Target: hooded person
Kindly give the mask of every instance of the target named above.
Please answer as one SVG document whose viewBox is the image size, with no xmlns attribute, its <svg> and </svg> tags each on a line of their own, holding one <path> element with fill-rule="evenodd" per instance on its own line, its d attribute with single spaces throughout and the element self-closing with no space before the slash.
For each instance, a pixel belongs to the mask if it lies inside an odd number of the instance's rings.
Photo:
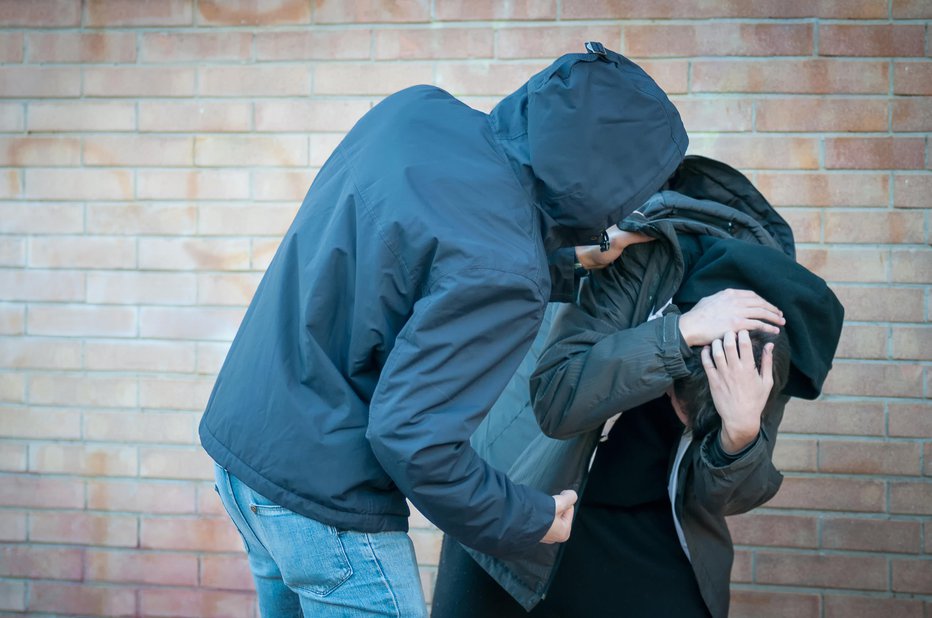
<svg viewBox="0 0 932 618">
<path fill-rule="evenodd" d="M 657 84 L 639 66 L 593 42 L 588 52 L 562 56 L 486 114 L 472 109 L 438 87 L 416 86 L 387 97 L 356 123 L 320 170 L 257 289 L 217 379 L 199 428 L 202 445 L 216 463 L 217 492 L 244 539 L 263 615 L 329 615 L 364 610 L 369 615 L 426 615 L 408 529 L 407 499 L 434 524 L 466 545 L 497 556 L 518 552 L 541 543 L 559 522 L 559 499 L 514 482 L 480 459 L 468 439 L 508 382 L 535 337 L 549 299 L 565 300 L 574 290 L 572 246 L 599 244 L 607 227 L 631 213 L 662 185 L 683 159 L 688 139 L 677 111 Z"/>
</svg>

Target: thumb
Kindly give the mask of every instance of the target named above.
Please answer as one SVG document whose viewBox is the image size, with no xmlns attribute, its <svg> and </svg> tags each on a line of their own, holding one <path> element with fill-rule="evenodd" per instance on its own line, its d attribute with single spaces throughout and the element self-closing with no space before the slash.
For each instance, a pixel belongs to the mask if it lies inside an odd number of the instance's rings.
<svg viewBox="0 0 932 618">
<path fill-rule="evenodd" d="M 576 492 L 572 490 L 564 490 L 559 495 L 553 496 L 556 503 L 556 512 L 560 513 L 573 507 L 578 498 Z"/>
</svg>

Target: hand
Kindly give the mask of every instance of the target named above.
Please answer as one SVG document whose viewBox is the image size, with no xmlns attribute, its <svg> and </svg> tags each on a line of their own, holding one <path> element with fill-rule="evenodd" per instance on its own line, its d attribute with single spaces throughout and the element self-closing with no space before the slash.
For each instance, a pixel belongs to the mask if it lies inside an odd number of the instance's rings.
<svg viewBox="0 0 932 618">
<path fill-rule="evenodd" d="M 629 245 L 652 241 L 654 238 L 644 234 L 624 231 L 620 230 L 616 224 L 606 230 L 610 241 L 610 247 L 608 251 L 602 252 L 598 245 L 584 246 L 576 246 L 577 261 L 587 270 L 594 270 L 604 268 L 616 260 Z"/>
<path fill-rule="evenodd" d="M 762 351 L 760 372 L 755 365 L 752 344 L 747 329 L 738 332 L 737 341 L 734 332 L 728 331 L 722 340 L 715 339 L 710 347 L 704 347 L 701 352 L 701 360 L 709 381 L 711 395 L 716 409 L 722 420 L 721 441 L 726 452 L 736 453 L 752 442 L 757 436 L 760 429 L 761 416 L 773 386 L 772 364 L 773 360 L 773 343 L 767 343 Z"/>
<path fill-rule="evenodd" d="M 702 299 L 689 311 L 679 318 L 679 328 L 684 339 L 688 346 L 706 345 L 722 337 L 727 331 L 736 332 L 743 330 L 760 330 L 776 334 L 780 330 L 773 324 L 780 325 L 786 324 L 782 311 L 753 292 L 748 290 L 727 289 Z"/>
<path fill-rule="evenodd" d="M 558 495 L 553 496 L 556 506 L 554 519 L 553 523 L 541 542 L 546 544 L 561 543 L 569 539 L 572 523 L 574 511 L 574 505 L 577 500 L 577 495 L 575 491 L 571 490 L 564 490 Z"/>
</svg>

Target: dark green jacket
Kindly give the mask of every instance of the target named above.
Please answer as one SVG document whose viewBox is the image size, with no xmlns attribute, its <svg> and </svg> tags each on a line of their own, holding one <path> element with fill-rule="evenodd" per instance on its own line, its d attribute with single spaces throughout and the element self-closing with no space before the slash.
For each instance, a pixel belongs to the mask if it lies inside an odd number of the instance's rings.
<svg viewBox="0 0 932 618">
<path fill-rule="evenodd" d="M 687 375 L 683 357 L 691 353 L 678 332 L 679 309 L 667 304 L 683 281 L 684 261 L 676 234 L 689 233 L 742 239 L 794 255 L 792 231 L 744 176 L 727 166 L 701 157 L 688 157 L 667 187 L 621 223 L 623 228 L 656 237 L 654 242 L 631 246 L 614 266 L 593 273 L 582 285 L 578 302 L 551 308 L 549 335 L 541 334 L 508 389 L 472 439 L 476 450 L 515 481 L 554 494 L 564 489 L 584 490 L 589 465 L 606 421 L 619 412 L 661 396 L 676 378 Z M 683 442 L 684 452 L 670 454 L 670 474 L 678 471 L 673 502 L 702 595 L 713 616 L 727 616 L 733 548 L 724 517 L 749 510 L 769 500 L 783 481 L 771 458 L 787 396 L 779 396 L 766 411 L 760 439 L 738 460 L 724 467 L 713 464 L 709 448 L 718 432 L 708 435 L 701 443 Z M 518 558 L 500 559 L 469 550 L 476 561 L 529 610 L 544 597 L 557 564 L 562 545 L 539 545 Z M 532 391 L 533 409 L 526 396 L 528 380 Z M 661 317 L 647 319 L 663 308 Z"/>
</svg>

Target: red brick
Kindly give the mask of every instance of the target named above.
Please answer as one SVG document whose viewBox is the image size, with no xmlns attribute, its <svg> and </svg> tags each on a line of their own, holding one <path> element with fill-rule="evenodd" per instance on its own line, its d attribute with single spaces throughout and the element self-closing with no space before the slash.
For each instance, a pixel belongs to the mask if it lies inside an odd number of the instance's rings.
<svg viewBox="0 0 932 618">
<path fill-rule="evenodd" d="M 895 178 L 894 191 L 894 206 L 898 208 L 932 208 L 932 175 L 904 175 L 896 174 Z"/>
<path fill-rule="evenodd" d="M 87 411 L 85 415 L 85 434 L 88 439 L 140 442 L 194 444 L 194 417 L 187 413 L 167 413 L 93 412 Z"/>
<path fill-rule="evenodd" d="M 925 162 L 925 140 L 921 138 L 827 138 L 825 142 L 825 168 L 832 169 L 923 169 Z"/>
<path fill-rule="evenodd" d="M 923 62 L 895 62 L 894 67 L 894 94 L 903 95 L 932 95 L 932 63 L 925 61 Z"/>
<path fill-rule="evenodd" d="M 38 478 L 34 475 L 28 476 L 13 476 L 5 475 L 0 478 L 0 505 L 7 506 L 49 508 L 84 508 L 84 486 L 82 481 Z"/>
<path fill-rule="evenodd" d="M 7 472 L 25 472 L 28 467 L 28 444 L 8 441 L 4 441 L 0 443 L 0 470 Z M 15 538 L 8 538 L 12 531 L 11 527 L 15 520 L 2 517 L 3 513 L 0 513 L 0 540 L 20 540 Z M 6 409 L 0 407 L 0 414 L 4 415 L 4 420 L 7 413 Z M 9 435 L 4 426 L 4 437 L 16 437 Z M 13 411 L 17 408 L 11 408 Z"/>
<path fill-rule="evenodd" d="M 566 53 L 580 53 L 585 51 L 584 41 L 595 40 L 600 41 L 608 48 L 614 50 L 620 49 L 621 28 L 617 26 L 555 26 L 553 27 L 531 27 L 503 28 L 495 31 L 496 41 L 496 57 L 505 59 L 526 58 L 544 58 L 551 59 Z"/>
<path fill-rule="evenodd" d="M 522 0 L 504 3 L 491 0 L 475 0 L 468 2 L 462 2 L 458 0 L 435 0 L 435 19 L 447 21 L 486 20 L 543 20 L 556 18 L 557 9 L 555 0 Z"/>
<path fill-rule="evenodd" d="M 265 26 L 287 24 L 304 24 L 310 21 L 311 14 L 310 5 L 302 0 L 268 0 L 258 3 L 254 0 L 200 0 L 197 5 L 198 13 L 197 23 L 204 25 L 220 25 L 235 26 L 252 25 Z"/>
<path fill-rule="evenodd" d="M 23 57 L 24 37 L 22 33 L 17 33 L 6 31 L 0 42 L 0 62 L 7 63 L 19 63 L 23 61 Z"/>
<path fill-rule="evenodd" d="M 32 335 L 97 336 L 130 337 L 136 335 L 136 318 L 134 309 L 130 308 L 83 305 L 48 305 L 31 307 L 28 315 L 27 332 Z"/>
<path fill-rule="evenodd" d="M 925 438 L 932 436 L 932 404 L 926 403 L 892 403 L 888 403 L 888 432 L 890 436 Z"/>
<path fill-rule="evenodd" d="M 26 265 L 26 238 L 0 238 L 0 266 L 5 266 L 22 267 Z"/>
<path fill-rule="evenodd" d="M 310 94 L 310 75 L 309 68 L 303 64 L 293 66 L 208 66 L 199 68 L 199 94 L 206 96 L 278 96 L 301 95 L 306 96 Z"/>
<path fill-rule="evenodd" d="M 28 605 L 30 612 L 62 613 L 101 616 L 111 616 L 134 615 L 136 606 L 135 591 L 128 588 L 102 587 L 85 585 L 48 584 L 36 582 L 30 586 Z"/>
<path fill-rule="evenodd" d="M 714 136 L 691 137 L 689 147 L 691 154 L 698 154 L 725 161 L 740 169 L 819 169 L 819 145 L 817 139 L 794 137 L 771 137 L 718 135 Z"/>
<path fill-rule="evenodd" d="M 776 98 L 757 101 L 756 127 L 760 131 L 886 131 L 888 126 L 888 105 L 885 100 L 871 99 L 818 97 L 814 98 Z"/>
<path fill-rule="evenodd" d="M 425 22 L 430 21 L 430 9 L 428 0 L 403 0 L 387 3 L 376 0 L 363 0 L 356 2 L 348 3 L 337 0 L 317 0 L 313 20 L 318 23 L 378 22 Z"/>
<path fill-rule="evenodd" d="M 3 437 L 29 438 L 76 439 L 81 438 L 81 419 L 79 411 L 42 408 L 8 407 L 0 407 L 0 416 L 3 420 Z"/>
<path fill-rule="evenodd" d="M 285 167 L 306 166 L 308 162 L 308 139 L 303 136 L 204 136 L 195 138 L 194 149 L 195 165 L 200 166 L 260 166 Z"/>
<path fill-rule="evenodd" d="M 200 558 L 200 583 L 203 587 L 249 591 L 254 589 L 254 581 L 247 561 L 244 555 L 237 556 L 205 555 Z"/>
<path fill-rule="evenodd" d="M 130 135 L 132 136 L 105 136 L 85 137 L 84 142 L 84 165 L 123 166 L 190 166 L 194 164 L 193 151 L 194 138 L 177 136 L 163 137 Z"/>
<path fill-rule="evenodd" d="M 261 275 L 257 273 L 245 273 L 241 274 L 208 274 L 199 276 L 198 295 L 198 304 L 205 305 L 221 305 L 244 306 L 249 304 L 261 279 Z"/>
<path fill-rule="evenodd" d="M 351 30 L 305 30 L 289 32 L 258 32 L 255 39 L 256 57 L 259 61 L 272 60 L 357 60 L 370 58 L 371 34 L 369 30 L 353 29 Z"/>
<path fill-rule="evenodd" d="M 206 169 L 193 171 L 183 170 L 138 170 L 137 175 L 137 195 L 138 199 L 169 200 L 218 200 L 245 199 L 249 197 L 249 175 L 245 170 L 227 169 Z"/>
<path fill-rule="evenodd" d="M 86 555 L 87 567 L 86 578 L 90 581 L 171 585 L 196 585 L 198 577 L 198 564 L 196 556 L 189 554 L 89 550 Z"/>
<path fill-rule="evenodd" d="M 211 458 L 199 447 L 193 448 L 160 448 L 140 447 L 140 476 L 144 478 L 154 478 L 192 480 L 211 480 L 214 476 L 214 470 Z"/>
<path fill-rule="evenodd" d="M 413 85 L 429 83 L 433 81 L 434 67 L 430 64 L 405 62 L 403 63 L 345 64 L 321 64 L 316 66 L 314 76 L 314 92 L 320 94 L 389 94 Z"/>
<path fill-rule="evenodd" d="M 887 243 L 904 244 L 923 243 L 925 239 L 924 222 L 924 213 L 916 211 L 849 211 L 839 210 L 825 212 L 825 241 L 833 243 Z"/>
<path fill-rule="evenodd" d="M 892 16 L 899 19 L 906 18 L 932 18 L 932 9 L 925 0 L 892 0 Z"/>
<path fill-rule="evenodd" d="M 924 322 L 924 303 L 922 291 L 914 288 L 892 287 L 868 287 L 835 285 L 832 288 L 844 306 L 847 320 L 869 321 Z"/>
<path fill-rule="evenodd" d="M 145 517 L 141 519 L 141 547 L 145 549 L 164 549 L 188 551 L 227 552 L 238 552 L 243 550 L 242 539 L 229 517 L 215 518 L 193 517 L 168 517 L 164 518 Z"/>
<path fill-rule="evenodd" d="M 710 56 L 756 56 L 811 55 L 813 48 L 813 30 L 811 24 L 793 23 L 789 24 L 709 23 L 699 23 L 690 25 L 654 25 L 624 26 L 625 54 L 633 57 Z M 576 37 L 579 41 L 585 37 Z"/>
<path fill-rule="evenodd" d="M 868 363 L 836 362 L 823 387 L 824 394 L 838 394 L 864 396 L 916 397 L 922 397 L 922 365 Z"/>
<path fill-rule="evenodd" d="M 210 132 L 249 131 L 252 126 L 252 104 L 244 102 L 232 102 L 200 101 L 196 102 L 168 101 L 151 102 L 139 101 L 139 131 L 189 132 Z"/>
<path fill-rule="evenodd" d="M 80 342 L 68 340 L 29 338 L 15 338 L 17 339 L 0 340 L 0 367 L 17 368 L 76 369 L 81 367 L 81 361 L 82 355 Z"/>
<path fill-rule="evenodd" d="M 88 0 L 85 4 L 85 25 L 95 27 L 118 26 L 175 26 L 192 24 L 193 14 L 191 0 L 166 0 L 158 2 L 149 2 L 142 4 L 135 0 Z"/>
<path fill-rule="evenodd" d="M 111 204 L 88 204 L 87 209 L 87 229 L 89 233 L 131 235 L 182 235 L 193 234 L 196 230 L 197 209 L 193 205 L 183 204 L 139 203 L 125 204 Z"/>
<path fill-rule="evenodd" d="M 31 199 L 60 200 L 124 200 L 131 199 L 133 195 L 133 179 L 131 171 L 103 169 L 76 169 L 62 168 L 38 169 L 34 168 L 25 170 L 25 195 Z"/>
<path fill-rule="evenodd" d="M 140 378 L 140 406 L 144 408 L 159 409 L 166 409 L 201 410 L 205 407 L 213 386 L 213 379 L 206 380 L 186 377 L 178 378 L 152 377 L 154 378 Z"/>
<path fill-rule="evenodd" d="M 23 178 L 24 174 L 21 170 L 13 169 L 9 169 L 4 173 L 0 173 L 0 199 L 8 199 L 24 197 L 23 188 L 24 183 Z"/>
<path fill-rule="evenodd" d="M 762 552 L 756 554 L 756 583 L 833 588 L 846 588 L 864 590 L 887 590 L 887 565 L 886 558 L 839 555 L 810 555 Z"/>
<path fill-rule="evenodd" d="M 877 552 L 920 553 L 920 523 L 913 521 L 896 521 L 885 519 L 825 518 L 823 522 L 822 537 L 822 547 L 832 549 L 856 550 Z"/>
<path fill-rule="evenodd" d="M 265 271 L 268 267 L 273 257 L 277 250 L 280 243 L 280 239 L 275 239 L 266 241 L 255 240 L 252 244 L 252 249 L 250 261 L 251 268 L 255 270 Z"/>
<path fill-rule="evenodd" d="M 855 174 L 833 173 L 826 174 L 814 173 L 759 173 L 755 184 L 774 206 L 845 206 L 849 207 L 868 206 L 887 207 L 889 202 L 889 174 Z"/>
<path fill-rule="evenodd" d="M 0 287 L 3 291 L 3 296 L 6 301 L 26 300 L 49 301 L 79 301 L 84 300 L 85 274 L 75 272 L 61 272 L 29 270 L 0 270 Z"/>
<path fill-rule="evenodd" d="M 773 456 L 774 465 L 782 471 L 817 471 L 817 445 L 816 440 L 782 439 L 777 441 Z"/>
<path fill-rule="evenodd" d="M 799 263 L 830 282 L 884 282 L 887 278 L 887 263 L 890 255 L 885 251 L 869 248 L 859 249 L 834 248 L 830 249 L 801 249 L 796 253 Z"/>
<path fill-rule="evenodd" d="M 898 559 L 892 561 L 892 589 L 896 592 L 908 592 L 924 594 L 932 594 L 932 559 L 926 558 L 919 560 Z"/>
<path fill-rule="evenodd" d="M 226 516 L 226 512 L 218 495 L 212 483 L 198 483 L 197 500 L 197 512 L 203 515 L 213 515 Z"/>
<path fill-rule="evenodd" d="M 893 104 L 892 127 L 894 131 L 913 131 L 917 132 L 932 131 L 932 97 L 909 97 L 894 99 Z"/>
<path fill-rule="evenodd" d="M 792 229 L 796 243 L 821 242 L 822 236 L 822 211 L 818 209 L 810 209 L 780 208 L 779 213 L 786 221 Z"/>
<path fill-rule="evenodd" d="M 89 303 L 162 305 L 194 304 L 196 298 L 196 277 L 191 273 L 128 272 L 96 273 L 92 272 L 87 274 L 87 299 Z"/>
<path fill-rule="evenodd" d="M 890 513 L 928 515 L 932 515 L 932 483 L 892 482 L 890 489 Z"/>
<path fill-rule="evenodd" d="M 932 360 L 932 328 L 926 327 L 907 328 L 903 327 L 893 329 L 893 358 L 908 360 Z"/>
<path fill-rule="evenodd" d="M 638 60 L 639 66 L 653 78 L 666 94 L 682 94 L 687 92 L 689 84 L 689 62 L 678 60 Z"/>
<path fill-rule="evenodd" d="M 894 282 L 917 283 L 929 283 L 929 273 L 932 273 L 932 250 L 925 248 L 913 250 L 893 250 L 892 255 L 892 277 Z"/>
<path fill-rule="evenodd" d="M 0 549 L 0 575 L 7 577 L 40 578 L 44 579 L 77 580 L 82 579 L 83 549 L 46 548 L 33 546 L 11 545 L 2 545 Z"/>
<path fill-rule="evenodd" d="M 210 340 L 231 341 L 245 312 L 241 309 L 179 308 L 145 308 L 140 309 L 140 336 L 147 337 L 193 340 Z"/>
<path fill-rule="evenodd" d="M 900 618 L 922 618 L 923 614 L 922 602 L 918 600 L 883 598 L 847 595 L 842 596 L 827 595 L 823 596 L 825 607 L 824 618 L 874 618 L 878 616 L 886 616 Z"/>
<path fill-rule="evenodd" d="M 565 0 L 561 17 L 567 19 L 617 18 L 622 19 L 679 19 L 723 17 L 795 18 L 810 17 L 860 19 L 888 19 L 888 8 L 885 0 L 862 0 L 858 2 L 843 0 L 784 0 L 772 3 L 760 2 L 747 2 L 743 0 L 721 0 L 714 2 L 699 0 L 653 0 L 649 2 L 640 2 L 636 0 Z"/>
<path fill-rule="evenodd" d="M 85 376 L 60 375 L 31 375 L 29 383 L 30 403 L 48 405 L 79 405 L 106 407 L 131 407 L 137 404 L 137 381 L 133 378 L 119 377 Z M 106 315 L 99 319 L 106 319 Z"/>
<path fill-rule="evenodd" d="M 81 17 L 81 0 L 30 0 L 29 2 L 11 1 L 0 3 L 0 22 L 5 28 L 14 27 L 41 27 L 46 28 L 76 26 L 80 25 Z"/>
<path fill-rule="evenodd" d="M 818 594 L 787 593 L 739 589 L 732 589 L 729 616 L 733 618 L 785 618 L 789 616 L 796 618 L 820 618 L 820 598 Z"/>
<path fill-rule="evenodd" d="M 0 303 L 0 334 L 7 335 L 20 335 L 24 333 L 25 317 L 24 305 L 18 304 Z M 0 279 L 4 279 L 1 274 Z"/>
<path fill-rule="evenodd" d="M 143 238 L 139 241 L 139 268 L 195 270 L 240 270 L 248 268 L 249 252 L 249 243 L 247 239 L 209 239 L 197 238 L 187 239 L 165 238 Z"/>
<path fill-rule="evenodd" d="M 23 111 L 23 105 L 19 103 L 0 103 L 0 131 L 18 132 L 23 130 L 25 126 L 25 120 Z"/>
<path fill-rule="evenodd" d="M 752 513 L 727 518 L 728 526 L 735 545 L 770 546 L 813 548 L 818 547 L 818 522 L 816 518 L 809 517 Z"/>
<path fill-rule="evenodd" d="M 129 238 L 99 237 L 75 237 L 33 238 L 30 243 L 29 262 L 30 267 L 49 268 L 123 269 L 136 267 L 136 252 L 135 241 Z"/>
<path fill-rule="evenodd" d="M 321 100 L 317 101 L 260 101 L 256 103 L 256 131 L 348 131 L 372 106 L 368 101 L 352 100 Z"/>
<path fill-rule="evenodd" d="M 413 543 L 417 558 L 418 564 L 438 564 L 442 539 L 442 535 L 436 530 L 413 529 L 409 531 L 409 535 Z"/>
<path fill-rule="evenodd" d="M 802 477 L 786 476 L 778 493 L 767 505 L 776 508 L 809 509 L 835 511 L 883 512 L 885 500 L 885 490 L 884 483 L 880 481 L 829 477 Z"/>
<path fill-rule="evenodd" d="M 283 200 L 294 206 L 299 205 L 306 193 L 314 177 L 313 171 L 308 170 L 292 171 L 272 169 L 268 170 L 256 170 L 252 177 L 254 199 L 258 201 L 276 201 Z"/>
<path fill-rule="evenodd" d="M 376 59 L 385 60 L 401 59 L 405 60 L 441 58 L 491 58 L 493 54 L 495 32 L 489 28 L 406 29 L 381 29 L 373 31 L 374 41 L 374 53 Z M 500 38 L 505 30 L 499 30 Z M 355 47 L 361 50 L 361 43 Z"/>
<path fill-rule="evenodd" d="M 28 127 L 30 131 L 41 132 L 93 131 L 126 131 L 135 129 L 136 116 L 134 104 L 130 102 L 91 102 L 80 101 L 55 103 L 45 102 L 29 103 Z"/>
<path fill-rule="evenodd" d="M 82 513 L 49 513 L 37 512 L 30 514 L 29 527 L 29 537 L 31 541 L 111 546 L 134 547 L 137 543 L 137 518 L 133 516 L 113 515 L 101 515 Z"/>
<path fill-rule="evenodd" d="M 57 68 L 29 66 L 1 66 L 0 71 L 0 97 L 15 98 L 39 98 L 72 97 L 79 96 L 81 77 L 79 69 L 70 68 Z"/>
<path fill-rule="evenodd" d="M 887 93 L 889 86 L 889 65 L 883 62 L 812 59 L 807 60 L 693 60 L 691 91 L 696 92 L 754 92 L 830 94 Z"/>
<path fill-rule="evenodd" d="M 195 348 L 194 343 L 145 341 L 114 341 L 110 342 L 89 341 L 85 343 L 85 368 L 96 370 L 150 371 L 169 372 L 192 372 L 195 367 Z"/>
<path fill-rule="evenodd" d="M 155 588 L 140 590 L 140 605 L 143 616 L 160 616 L 186 618 L 252 618 L 255 604 L 255 597 L 252 593 L 233 591 L 219 591 L 180 589 L 176 590 Z"/>
<path fill-rule="evenodd" d="M 84 96 L 99 97 L 186 97 L 194 95 L 195 85 L 195 72 L 193 68 L 113 67 L 88 68 L 84 68 Z"/>
<path fill-rule="evenodd" d="M 229 349 L 229 344 L 223 343 L 208 343 L 200 342 L 198 345 L 198 361 L 197 372 L 200 374 L 216 375 L 219 371 Z"/>
<path fill-rule="evenodd" d="M 889 329 L 885 327 L 844 324 L 842 335 L 834 358 L 875 359 L 887 359 L 887 349 L 889 334 Z"/>
<path fill-rule="evenodd" d="M 472 95 L 476 94 L 505 95 L 512 92 L 524 83 L 534 74 L 544 67 L 540 65 L 524 64 L 468 63 L 470 64 L 445 64 L 437 66 L 437 85 L 457 95 Z"/>
<path fill-rule="evenodd" d="M 132 33 L 92 33 L 65 32 L 61 33 L 29 33 L 27 41 L 29 49 L 29 58 L 31 62 L 76 63 L 127 63 L 136 61 L 136 36 Z"/>
<path fill-rule="evenodd" d="M 81 147 L 80 140 L 75 138 L 49 137 L 13 137 L 11 138 L 0 138 L 0 165 L 7 166 L 70 166 L 81 165 Z"/>
<path fill-rule="evenodd" d="M 30 472 L 95 476 L 135 476 L 137 469 L 137 452 L 135 446 L 114 446 L 63 444 L 36 444 L 30 450 Z"/>
<path fill-rule="evenodd" d="M 26 585 L 24 582 L 0 582 L 0 609 L 16 611 L 20 612 L 25 611 Z"/>
<path fill-rule="evenodd" d="M 231 32 L 215 33 L 199 32 L 195 33 L 147 32 L 142 34 L 141 45 L 142 59 L 147 62 L 203 61 L 217 60 L 247 60 L 251 56 L 252 34 L 243 32 Z"/>
<path fill-rule="evenodd" d="M 750 131 L 752 127 L 753 103 L 747 99 L 701 99 L 675 98 L 674 103 L 681 116 L 687 130 L 691 132 L 713 131 L 717 132 Z"/>
<path fill-rule="evenodd" d="M 924 25 L 855 25 L 819 24 L 819 54 L 823 56 L 923 56 L 925 39 Z"/>
<path fill-rule="evenodd" d="M 199 209 L 199 233 L 203 235 L 265 235 L 282 236 L 290 225 L 296 213 L 298 204 L 289 203 L 287 204 L 247 205 L 243 206 L 221 205 L 202 205 Z"/>
<path fill-rule="evenodd" d="M 88 508 L 93 510 L 135 512 L 147 514 L 190 514 L 195 512 L 195 490 L 190 483 L 178 483 L 139 481 L 102 481 L 92 480 L 88 482 L 87 492 Z"/>
<path fill-rule="evenodd" d="M 0 373 L 0 402 L 23 403 L 25 400 L 25 376 L 13 373 Z"/>
<path fill-rule="evenodd" d="M 918 444 L 907 442 L 849 442 L 822 440 L 819 444 L 819 472 L 838 472 L 846 474 L 873 474 L 914 476 L 920 474 L 919 466 L 920 450 Z"/>
<path fill-rule="evenodd" d="M 746 551 L 736 550 L 734 556 L 730 578 L 732 582 L 743 582 L 750 583 L 753 579 L 753 573 L 752 552 Z"/>
</svg>

